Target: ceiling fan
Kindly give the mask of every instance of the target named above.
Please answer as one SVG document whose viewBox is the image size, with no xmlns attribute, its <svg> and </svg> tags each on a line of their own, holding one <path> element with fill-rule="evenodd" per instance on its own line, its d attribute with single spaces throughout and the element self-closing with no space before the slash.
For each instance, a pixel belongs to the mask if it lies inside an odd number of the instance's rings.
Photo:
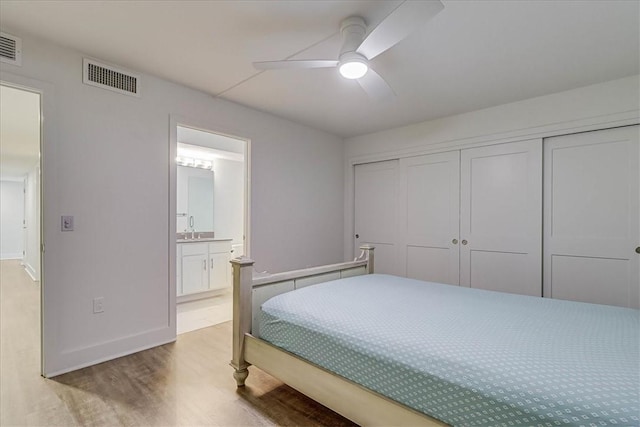
<svg viewBox="0 0 640 427">
<path fill-rule="evenodd" d="M 382 21 L 367 34 L 367 27 L 363 18 L 356 16 L 349 17 L 341 22 L 340 30 L 343 38 L 343 43 L 337 60 L 289 60 L 254 62 L 254 67 L 261 70 L 280 69 L 331 68 L 337 67 L 341 75 L 348 79 L 355 79 L 369 96 L 374 99 L 381 100 L 392 98 L 396 95 L 391 88 L 381 76 L 370 68 L 369 62 L 374 58 L 392 47 L 404 39 L 411 33 L 432 18 L 444 8 L 443 4 L 438 0 L 419 1 L 413 0 L 405 0 Z"/>
</svg>

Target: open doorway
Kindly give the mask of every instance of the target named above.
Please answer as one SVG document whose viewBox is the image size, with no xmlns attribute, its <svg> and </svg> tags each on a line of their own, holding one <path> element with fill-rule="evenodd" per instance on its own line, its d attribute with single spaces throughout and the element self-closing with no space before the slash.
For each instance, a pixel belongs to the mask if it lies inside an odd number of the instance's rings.
<svg viewBox="0 0 640 427">
<path fill-rule="evenodd" d="M 2 358 L 14 359 L 23 369 L 32 370 L 35 375 L 42 373 L 41 320 L 41 264 L 41 150 L 41 115 L 42 105 L 41 94 L 36 91 L 4 83 L 0 84 L 0 282 L 2 325 Z M 22 349 L 20 354 L 15 354 L 14 348 Z"/>
<path fill-rule="evenodd" d="M 249 141 L 195 128 L 177 125 L 176 168 L 176 321 L 178 334 L 184 333 L 231 320 L 232 312 L 232 275 L 230 259 L 246 254 L 247 216 L 247 145 Z"/>
</svg>

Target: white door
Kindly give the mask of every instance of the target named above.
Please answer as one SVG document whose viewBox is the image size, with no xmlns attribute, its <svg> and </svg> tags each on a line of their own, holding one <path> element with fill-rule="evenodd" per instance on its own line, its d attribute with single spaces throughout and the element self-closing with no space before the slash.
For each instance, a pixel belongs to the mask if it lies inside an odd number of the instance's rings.
<svg viewBox="0 0 640 427">
<path fill-rule="evenodd" d="M 408 277 L 428 281 L 459 285 L 459 241 L 460 151 L 400 159 L 399 178 L 399 200 L 405 201 L 399 204 L 399 251 L 398 258 L 402 273 Z"/>
<path fill-rule="evenodd" d="M 545 140 L 544 295 L 548 297 L 638 308 L 640 280 L 639 271 L 639 255 L 635 249 L 640 246 L 639 177 L 639 126 L 634 126 L 551 138 Z"/>
<path fill-rule="evenodd" d="M 355 165 L 355 181 L 354 185 L 355 197 L 354 207 L 355 211 L 355 221 L 354 225 L 355 235 L 355 257 L 360 254 L 359 246 L 363 244 L 370 244 L 375 245 L 375 273 L 398 274 L 396 259 L 397 240 L 396 227 L 397 193 L 397 182 L 398 160 L 392 160 L 381 162 Z"/>
<path fill-rule="evenodd" d="M 460 284 L 469 287 L 529 295 L 542 296 L 542 290 L 542 140 L 532 140 L 470 149 L 461 151 L 461 187 Z"/>
</svg>

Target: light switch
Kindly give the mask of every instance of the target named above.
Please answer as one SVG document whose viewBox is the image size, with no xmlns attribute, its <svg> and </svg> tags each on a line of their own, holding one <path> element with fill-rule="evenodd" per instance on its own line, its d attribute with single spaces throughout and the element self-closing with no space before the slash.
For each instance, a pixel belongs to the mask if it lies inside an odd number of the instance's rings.
<svg viewBox="0 0 640 427">
<path fill-rule="evenodd" d="M 74 229 L 74 217 L 72 216 L 62 216 L 61 219 L 61 231 L 73 231 Z"/>
</svg>

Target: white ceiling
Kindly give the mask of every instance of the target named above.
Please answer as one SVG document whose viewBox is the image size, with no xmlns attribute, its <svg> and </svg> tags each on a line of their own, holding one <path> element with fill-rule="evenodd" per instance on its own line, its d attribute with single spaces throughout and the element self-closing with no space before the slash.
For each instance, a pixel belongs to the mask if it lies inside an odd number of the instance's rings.
<svg viewBox="0 0 640 427">
<path fill-rule="evenodd" d="M 9 180 L 24 177 L 38 163 L 40 150 L 40 95 L 35 93 L 0 85 L 0 179 Z"/>
<path fill-rule="evenodd" d="M 374 60 L 372 65 L 389 83 L 398 95 L 389 104 L 370 101 L 356 82 L 342 79 L 335 69 L 256 71 L 251 61 L 274 60 L 292 57 L 298 59 L 336 59 L 340 46 L 338 27 L 341 20 L 349 15 L 360 15 L 370 24 L 376 24 L 398 5 L 400 1 L 138 1 L 134 2 L 88 1 L 4 1 L 0 2 L 0 24 L 6 30 L 43 37 L 79 50 L 98 59 L 163 77 L 233 101 L 343 136 L 356 135 L 570 89 L 639 73 L 640 55 L 640 1 L 446 1 L 444 10 L 415 33 Z"/>
<path fill-rule="evenodd" d="M 191 128 L 182 126 L 177 126 L 177 139 L 178 143 L 200 146 L 233 153 L 244 155 L 245 142 L 241 140 L 234 138 L 214 133 Z"/>
<path fill-rule="evenodd" d="M 177 126 L 177 155 L 180 156 L 207 160 L 222 159 L 244 162 L 244 154 L 245 142 L 240 140 L 222 135 L 196 129 L 181 126 Z"/>
</svg>

